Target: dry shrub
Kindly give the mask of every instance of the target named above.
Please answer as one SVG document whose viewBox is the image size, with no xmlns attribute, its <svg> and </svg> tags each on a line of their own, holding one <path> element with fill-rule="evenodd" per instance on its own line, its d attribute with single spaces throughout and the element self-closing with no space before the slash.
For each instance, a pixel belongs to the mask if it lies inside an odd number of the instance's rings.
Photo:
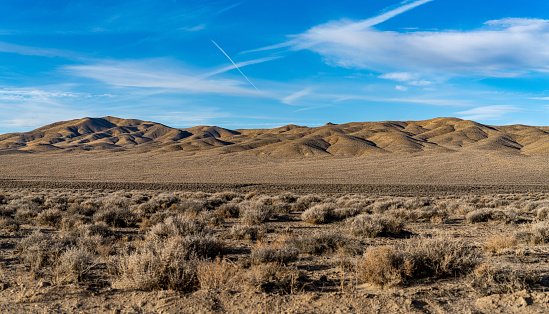
<svg viewBox="0 0 549 314">
<path fill-rule="evenodd" d="M 517 221 L 518 219 L 516 214 L 510 211 L 506 210 L 501 210 L 489 208 L 482 208 L 469 213 L 466 216 L 466 220 L 470 223 L 475 223 L 491 221 L 497 221 L 507 223 L 512 223 Z"/>
<path fill-rule="evenodd" d="M 206 229 L 205 224 L 196 219 L 183 215 L 178 215 L 176 216 L 168 216 L 164 221 L 153 226 L 148 232 L 146 236 L 149 241 L 162 241 L 168 238 L 179 236 L 198 235 L 210 233 L 210 230 Z"/>
<path fill-rule="evenodd" d="M 195 256 L 189 255 L 187 249 L 182 243 L 181 239 L 177 237 L 155 245 L 141 247 L 136 251 L 132 253 L 117 256 L 110 259 L 110 265 L 114 278 L 113 284 L 115 288 L 129 289 L 152 290 L 164 290 L 193 291 L 199 289 L 199 283 L 197 274 L 198 260 Z"/>
<path fill-rule="evenodd" d="M 208 205 L 206 201 L 202 199 L 191 199 L 187 200 L 182 200 L 178 203 L 171 206 L 170 210 L 177 212 L 192 214 L 197 215 L 201 212 L 205 210 L 208 210 Z"/>
<path fill-rule="evenodd" d="M 353 234 L 357 236 L 363 236 L 372 238 L 382 236 L 394 236 L 402 233 L 404 226 L 401 220 L 396 218 L 379 214 L 363 214 L 349 220 L 347 224 Z"/>
<path fill-rule="evenodd" d="M 400 252 L 393 246 L 379 246 L 375 247 L 369 247 L 360 261 L 357 266 L 357 276 L 363 281 L 382 287 L 398 285 L 402 283 L 403 279 L 407 272 L 408 265 L 405 258 L 404 253 Z"/>
<path fill-rule="evenodd" d="M 312 224 L 323 224 L 329 222 L 333 217 L 333 212 L 335 209 L 335 204 L 327 203 L 329 204 L 321 204 L 315 205 L 304 211 L 301 215 L 302 220 Z"/>
<path fill-rule="evenodd" d="M 10 217 L 4 217 L 0 218 L 0 230 L 13 234 L 20 230 L 20 224 L 14 219 Z"/>
<path fill-rule="evenodd" d="M 50 209 L 43 211 L 39 213 L 36 220 L 40 225 L 45 226 L 53 227 L 55 228 L 59 228 L 61 224 L 62 216 L 62 212 L 55 208 L 50 208 Z"/>
<path fill-rule="evenodd" d="M 283 294 L 291 294 L 299 291 L 304 288 L 307 281 L 307 277 L 305 273 L 296 269 L 296 267 L 290 267 L 275 263 L 268 263 L 254 266 L 248 271 L 243 281 L 249 289 L 256 291 Z"/>
<path fill-rule="evenodd" d="M 213 226 L 220 226 L 222 225 L 224 221 L 223 217 L 218 214 L 217 212 L 213 211 L 204 211 L 199 214 L 198 219 L 208 225 Z"/>
<path fill-rule="evenodd" d="M 298 238 L 289 238 L 286 242 L 294 246 L 302 253 L 317 255 L 328 254 L 340 251 L 346 252 L 352 254 L 358 254 L 362 252 L 362 246 L 358 241 L 347 238 L 335 232 L 314 234 L 305 235 Z"/>
<path fill-rule="evenodd" d="M 541 220 L 548 220 L 549 218 L 549 206 L 545 206 L 541 207 L 536 210 L 537 218 Z"/>
<path fill-rule="evenodd" d="M 290 244 L 285 244 L 280 246 L 274 245 L 260 245 L 254 248 L 251 253 L 250 259 L 253 264 L 270 263 L 274 262 L 286 265 L 287 264 L 296 260 L 297 260 L 299 253 L 298 249 L 294 246 Z"/>
<path fill-rule="evenodd" d="M 230 289 L 238 286 L 236 279 L 236 275 L 239 270 L 238 266 L 226 260 L 226 259 L 217 258 L 213 261 L 201 261 L 198 266 L 197 271 L 197 276 L 201 289 Z"/>
<path fill-rule="evenodd" d="M 424 221 L 441 222 L 447 219 L 448 215 L 447 211 L 439 207 L 429 206 L 419 208 L 415 209 L 410 209 L 402 208 L 391 212 L 392 215 L 400 219 L 417 222 L 420 221 Z"/>
<path fill-rule="evenodd" d="M 96 222 L 103 222 L 112 227 L 120 227 L 122 228 L 127 227 L 134 226 L 136 222 L 136 218 L 134 214 L 127 208 L 115 207 L 108 207 L 96 212 L 93 216 L 93 220 Z"/>
<path fill-rule="evenodd" d="M 167 208 L 176 203 L 179 202 L 179 197 L 178 197 L 172 193 L 161 193 L 150 200 L 151 203 L 155 203 L 159 205 L 159 206 L 163 208 Z"/>
<path fill-rule="evenodd" d="M 511 248 L 516 247 L 518 241 L 514 238 L 509 236 L 496 236 L 487 240 L 487 242 L 483 245 L 483 249 L 487 252 L 494 255 L 500 254 L 506 251 Z"/>
<path fill-rule="evenodd" d="M 514 237 L 518 242 L 536 245 L 540 245 L 542 244 L 549 243 L 549 222 L 545 221 L 541 222 L 535 223 L 527 226 L 522 230 L 516 233 Z"/>
<path fill-rule="evenodd" d="M 244 224 L 250 225 L 254 225 L 262 223 L 266 221 L 271 217 L 272 211 L 272 206 L 263 204 L 259 202 L 246 201 L 239 204 L 240 210 L 240 216 Z"/>
<path fill-rule="evenodd" d="M 229 232 L 228 237 L 229 238 L 237 240 L 250 240 L 254 241 L 263 238 L 265 233 L 265 228 L 262 226 L 250 226 L 239 224 L 232 226 Z"/>
<path fill-rule="evenodd" d="M 221 217 L 226 218 L 235 218 L 239 217 L 239 213 L 240 209 L 238 205 L 238 204 L 231 203 L 229 204 L 222 204 L 216 211 Z"/>
<path fill-rule="evenodd" d="M 44 268 L 54 265 L 57 259 L 65 248 L 74 245 L 74 239 L 69 237 L 61 238 L 54 238 L 52 235 L 43 233 L 37 229 L 33 233 L 26 238 L 22 239 L 16 246 L 14 252 L 19 258 L 22 263 L 30 268 L 32 272 L 38 275 L 44 272 Z"/>
<path fill-rule="evenodd" d="M 364 281 L 384 287 L 400 284 L 413 279 L 429 277 L 440 278 L 466 274 L 470 270 L 478 264 L 477 255 L 473 248 L 466 245 L 461 241 L 442 236 L 432 238 L 416 238 L 411 240 L 406 244 L 391 246 L 372 247 L 367 250 L 362 259 L 358 264 L 357 271 L 359 278 Z"/>
<path fill-rule="evenodd" d="M 484 262 L 476 267 L 469 277 L 469 286 L 476 292 L 481 295 L 502 294 L 508 294 L 529 289 L 538 282 L 537 274 L 533 272 L 523 271 L 513 271 L 498 269 Z"/>
<path fill-rule="evenodd" d="M 85 249 L 80 247 L 72 247 L 62 253 L 57 264 L 58 283 L 67 282 L 81 282 L 87 280 L 94 266 L 94 256 Z"/>
<path fill-rule="evenodd" d="M 311 194 L 300 197 L 293 205 L 293 210 L 299 212 L 305 211 L 309 208 L 314 205 L 322 202 L 322 198 L 316 195 Z"/>
</svg>

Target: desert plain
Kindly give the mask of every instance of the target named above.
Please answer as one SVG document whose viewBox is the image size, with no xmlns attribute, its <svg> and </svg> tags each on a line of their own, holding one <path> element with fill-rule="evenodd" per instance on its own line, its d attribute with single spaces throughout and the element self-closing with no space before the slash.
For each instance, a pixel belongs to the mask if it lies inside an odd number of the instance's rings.
<svg viewBox="0 0 549 314">
<path fill-rule="evenodd" d="M 7 313 L 98 313 L 275 312 L 298 313 L 545 313 L 549 311 L 549 127 L 519 125 L 491 126 L 452 117 L 420 121 L 357 122 L 311 128 L 293 125 L 273 129 L 235 130 L 207 126 L 179 129 L 148 121 L 103 117 L 58 122 L 29 132 L 0 135 L 0 311 Z"/>
</svg>

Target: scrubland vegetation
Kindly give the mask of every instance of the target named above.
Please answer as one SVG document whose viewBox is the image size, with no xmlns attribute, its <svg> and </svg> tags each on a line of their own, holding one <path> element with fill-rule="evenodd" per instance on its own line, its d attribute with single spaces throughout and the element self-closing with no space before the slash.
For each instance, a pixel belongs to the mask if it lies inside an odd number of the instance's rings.
<svg viewBox="0 0 549 314">
<path fill-rule="evenodd" d="M 391 312 L 392 303 L 401 311 L 449 311 L 458 307 L 483 312 L 511 300 L 525 299 L 522 309 L 527 312 L 547 311 L 549 263 L 549 193 L 444 196 L 440 197 L 404 197 L 345 194 L 244 193 L 225 191 L 215 193 L 195 192 L 123 191 L 93 190 L 2 189 L 0 193 L 0 282 L 1 308 L 16 312 L 36 304 L 62 312 L 119 310 L 129 312 L 159 312 L 158 293 L 170 293 L 173 312 L 190 310 L 192 303 L 204 311 L 267 311 L 266 303 L 272 311 L 313 311 L 315 302 L 320 312 L 331 312 L 338 303 L 321 304 L 327 298 L 343 298 L 348 306 L 339 310 L 351 312 Z M 131 300 L 132 308 L 106 301 L 110 294 Z M 79 306 L 62 304 L 59 294 L 78 301 Z M 238 306 L 229 302 L 242 295 L 250 296 Z M 188 302 L 176 311 L 177 300 Z M 203 300 L 213 300 L 204 309 Z"/>
</svg>

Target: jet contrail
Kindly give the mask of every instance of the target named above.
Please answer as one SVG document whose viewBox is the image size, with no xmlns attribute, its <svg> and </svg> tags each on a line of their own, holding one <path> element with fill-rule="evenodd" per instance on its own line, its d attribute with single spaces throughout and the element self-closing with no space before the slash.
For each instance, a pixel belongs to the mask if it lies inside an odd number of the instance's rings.
<svg viewBox="0 0 549 314">
<path fill-rule="evenodd" d="M 234 66 L 241 74 L 256 90 L 261 93 L 261 92 L 248 78 L 240 69 L 237 65 L 229 56 L 215 41 L 211 40 L 214 45 L 229 59 Z"/>
</svg>

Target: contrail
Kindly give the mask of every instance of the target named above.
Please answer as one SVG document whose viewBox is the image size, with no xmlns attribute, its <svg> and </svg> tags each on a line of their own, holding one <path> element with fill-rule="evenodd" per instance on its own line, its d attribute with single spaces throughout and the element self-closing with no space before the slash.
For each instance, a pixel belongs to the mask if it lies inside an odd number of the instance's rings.
<svg viewBox="0 0 549 314">
<path fill-rule="evenodd" d="M 261 92 L 248 78 L 240 69 L 237 65 L 222 48 L 213 40 L 211 40 L 214 45 L 229 59 L 234 66 L 241 74 L 256 90 L 261 93 Z"/>
</svg>

